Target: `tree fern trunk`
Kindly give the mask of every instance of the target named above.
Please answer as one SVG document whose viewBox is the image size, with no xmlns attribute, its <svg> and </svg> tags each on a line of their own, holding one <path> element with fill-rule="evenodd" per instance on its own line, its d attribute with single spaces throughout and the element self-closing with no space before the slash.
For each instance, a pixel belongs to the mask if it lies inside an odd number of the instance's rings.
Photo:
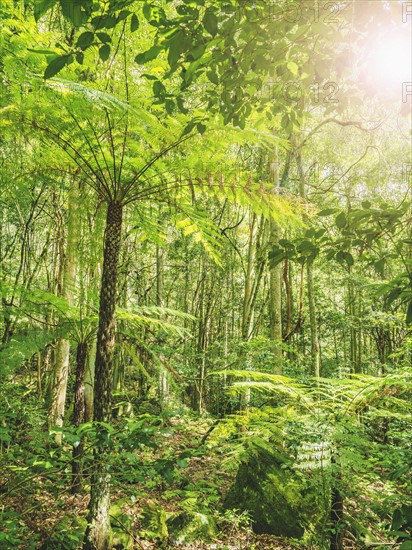
<svg viewBox="0 0 412 550">
<path fill-rule="evenodd" d="M 117 272 L 121 241 L 122 217 L 122 205 L 118 202 L 111 202 L 108 206 L 104 244 L 104 254 L 100 301 L 95 371 L 94 396 L 94 420 L 98 422 L 109 422 L 111 418 L 112 378 L 112 371 L 115 336 L 115 307 L 117 283 Z M 109 514 L 110 504 L 110 476 L 107 471 L 106 467 L 110 457 L 108 447 L 102 443 L 94 450 L 94 469 L 91 481 L 91 496 L 89 505 L 88 526 L 85 537 L 84 550 L 107 550 L 111 548 L 111 538 Z"/>
</svg>

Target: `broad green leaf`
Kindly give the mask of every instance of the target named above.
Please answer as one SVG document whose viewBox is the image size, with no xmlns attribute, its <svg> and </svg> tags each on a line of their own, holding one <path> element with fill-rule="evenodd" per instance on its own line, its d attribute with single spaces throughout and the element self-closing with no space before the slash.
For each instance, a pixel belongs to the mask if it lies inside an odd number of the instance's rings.
<svg viewBox="0 0 412 550">
<path fill-rule="evenodd" d="M 183 31 L 178 31 L 173 37 L 170 42 L 168 56 L 168 64 L 172 67 L 176 64 L 183 50 L 184 43 L 183 41 L 184 35 Z"/>
<path fill-rule="evenodd" d="M 217 34 L 218 28 L 218 20 L 216 14 L 209 10 L 208 11 L 207 10 L 203 19 L 203 23 L 205 28 L 213 37 Z"/>
<path fill-rule="evenodd" d="M 206 73 L 207 78 L 213 83 L 213 84 L 218 85 L 219 81 L 218 75 L 212 70 Z"/>
<path fill-rule="evenodd" d="M 99 49 L 99 57 L 100 57 L 102 61 L 106 61 L 109 58 L 110 54 L 111 48 L 109 44 L 103 44 Z"/>
<path fill-rule="evenodd" d="M 39 54 L 50 55 L 56 56 L 56 51 L 54 50 L 49 49 L 45 48 L 27 48 L 27 51 Z"/>
<path fill-rule="evenodd" d="M 82 8 L 81 4 L 74 1 L 69 2 L 66 0 L 60 0 L 60 4 L 63 15 L 76 27 L 80 27 L 82 24 Z"/>
<path fill-rule="evenodd" d="M 107 29 L 114 28 L 117 22 L 115 17 L 111 15 L 107 14 L 104 15 L 96 17 L 94 17 L 91 21 L 91 22 L 96 31 L 97 30 L 107 28 Z"/>
<path fill-rule="evenodd" d="M 96 34 L 100 41 L 104 43 L 108 43 L 112 41 L 110 35 L 106 34 L 108 33 L 101 32 L 97 32 Z"/>
<path fill-rule="evenodd" d="M 181 135 L 181 137 L 182 137 L 188 134 L 192 131 L 195 126 L 195 123 L 193 122 L 189 122 L 184 129 Z"/>
<path fill-rule="evenodd" d="M 131 18 L 130 26 L 130 30 L 132 33 L 136 31 L 139 27 L 139 20 L 136 14 L 133 14 Z"/>
<path fill-rule="evenodd" d="M 165 95 L 166 90 L 163 84 L 158 80 L 156 80 L 153 84 L 153 92 L 156 97 L 160 97 Z"/>
<path fill-rule="evenodd" d="M 346 213 L 342 212 L 336 217 L 335 222 L 338 228 L 342 229 L 342 228 L 346 227 L 347 223 L 347 219 L 345 214 Z"/>
<path fill-rule="evenodd" d="M 162 49 L 162 47 L 157 45 L 156 45 L 154 46 L 153 46 L 148 50 L 147 51 L 137 55 L 135 58 L 135 62 L 139 64 L 144 64 L 156 58 Z"/>
<path fill-rule="evenodd" d="M 85 32 L 83 32 L 78 38 L 76 44 L 76 46 L 81 48 L 83 50 L 87 48 L 93 43 L 94 39 L 94 33 L 89 31 Z"/>
<path fill-rule="evenodd" d="M 58 0 L 35 0 L 34 5 L 34 15 L 36 22 L 50 9 L 54 7 Z"/>
<path fill-rule="evenodd" d="M 125 19 L 129 16 L 131 12 L 128 10 L 123 10 L 118 14 L 117 18 L 117 22 L 123 21 Z"/>
<path fill-rule="evenodd" d="M 151 7 L 150 3 L 146 2 L 145 2 L 143 6 L 143 14 L 147 21 L 150 21 L 151 19 Z"/>
<path fill-rule="evenodd" d="M 69 60 L 69 55 L 65 54 L 66 55 L 59 56 L 53 59 L 49 64 L 45 70 L 44 75 L 44 79 L 49 79 L 56 75 L 57 74 L 68 64 Z"/>
<path fill-rule="evenodd" d="M 329 208 L 322 210 L 316 214 L 320 217 L 325 217 L 336 213 L 339 210 L 336 208 Z"/>
</svg>

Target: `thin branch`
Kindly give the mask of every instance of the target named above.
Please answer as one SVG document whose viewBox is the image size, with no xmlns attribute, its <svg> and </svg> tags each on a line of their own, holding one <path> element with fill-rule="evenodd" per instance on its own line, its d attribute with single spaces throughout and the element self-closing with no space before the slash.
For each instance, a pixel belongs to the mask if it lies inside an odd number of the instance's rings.
<svg viewBox="0 0 412 550">
<path fill-rule="evenodd" d="M 319 193 L 323 194 L 329 191 L 340 181 L 349 173 L 349 171 L 362 161 L 365 156 L 366 156 L 369 149 L 376 149 L 376 147 L 370 145 L 366 147 L 365 151 L 361 157 L 351 165 L 348 168 L 345 172 L 326 189 L 322 189 L 311 193 L 309 194 L 312 195 L 319 194 Z"/>
<path fill-rule="evenodd" d="M 304 146 L 309 139 L 323 126 L 327 124 L 333 123 L 344 127 L 348 126 L 352 126 L 362 131 L 367 132 L 377 129 L 380 125 L 370 129 L 363 127 L 361 121 L 340 121 L 334 118 L 328 118 L 320 123 L 312 130 L 309 133 L 297 147 L 299 149 Z"/>
</svg>

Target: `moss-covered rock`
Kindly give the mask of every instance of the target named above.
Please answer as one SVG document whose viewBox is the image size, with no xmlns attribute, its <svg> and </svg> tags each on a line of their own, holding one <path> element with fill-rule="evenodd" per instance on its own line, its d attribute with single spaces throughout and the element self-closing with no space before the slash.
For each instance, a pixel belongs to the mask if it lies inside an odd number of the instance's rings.
<svg viewBox="0 0 412 550">
<path fill-rule="evenodd" d="M 205 514 L 196 512 L 181 512 L 170 517 L 167 521 L 167 525 L 170 540 L 175 544 L 185 544 L 198 541 L 209 542 L 217 535 L 217 529 L 214 519 Z"/>
<path fill-rule="evenodd" d="M 277 451 L 268 449 L 262 446 L 255 446 L 247 462 L 241 464 L 234 483 L 229 490 L 224 503 L 225 508 L 243 511 L 248 511 L 252 520 L 252 526 L 255 533 L 301 538 L 305 532 L 302 526 L 302 519 L 299 513 L 299 507 L 302 500 L 302 495 L 296 482 L 287 466 L 287 458 Z"/>
<path fill-rule="evenodd" d="M 145 532 L 147 532 L 148 536 L 153 539 L 166 540 L 168 536 L 168 528 L 166 522 L 166 512 L 159 506 L 153 503 L 149 503 L 143 511 L 142 518 L 142 526 Z"/>
<path fill-rule="evenodd" d="M 133 525 L 133 518 L 129 515 L 123 512 L 122 505 L 129 502 L 128 499 L 121 499 L 113 504 L 110 509 L 110 518 L 112 530 L 113 531 L 112 542 L 113 548 L 117 550 L 128 550 L 134 548 L 134 544 L 133 538 L 130 533 Z"/>
</svg>

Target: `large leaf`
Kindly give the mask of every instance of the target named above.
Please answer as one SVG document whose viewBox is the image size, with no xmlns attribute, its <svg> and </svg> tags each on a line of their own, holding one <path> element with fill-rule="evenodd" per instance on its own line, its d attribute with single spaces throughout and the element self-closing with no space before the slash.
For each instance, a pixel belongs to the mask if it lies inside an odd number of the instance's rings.
<svg viewBox="0 0 412 550">
<path fill-rule="evenodd" d="M 35 0 L 34 3 L 34 14 L 36 22 L 50 9 L 54 7 L 54 5 L 59 1 L 57 0 Z"/>
<path fill-rule="evenodd" d="M 57 74 L 68 64 L 70 56 L 66 53 L 65 55 L 59 56 L 53 59 L 49 64 L 45 70 L 44 75 L 44 79 L 49 79 Z"/>
<path fill-rule="evenodd" d="M 213 11 L 209 10 L 207 10 L 203 19 L 203 23 L 205 28 L 213 37 L 217 34 L 218 28 L 218 20 L 216 15 Z"/>
</svg>

